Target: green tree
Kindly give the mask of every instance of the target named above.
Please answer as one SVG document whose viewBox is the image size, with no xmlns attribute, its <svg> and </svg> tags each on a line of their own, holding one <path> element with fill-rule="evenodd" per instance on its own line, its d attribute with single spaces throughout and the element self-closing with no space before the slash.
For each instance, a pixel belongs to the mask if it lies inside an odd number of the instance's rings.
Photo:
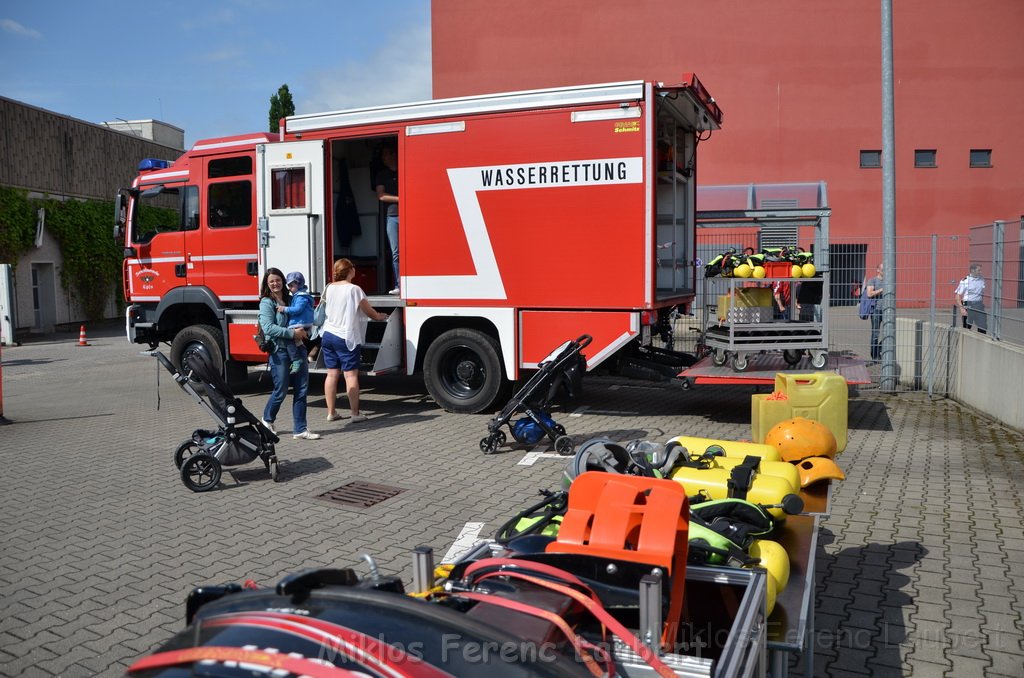
<svg viewBox="0 0 1024 678">
<path fill-rule="evenodd" d="M 269 120 L 269 132 L 279 132 L 279 119 L 295 114 L 295 109 L 293 100 L 287 84 L 283 84 L 278 90 L 276 94 L 272 95 L 270 99 Z"/>
</svg>

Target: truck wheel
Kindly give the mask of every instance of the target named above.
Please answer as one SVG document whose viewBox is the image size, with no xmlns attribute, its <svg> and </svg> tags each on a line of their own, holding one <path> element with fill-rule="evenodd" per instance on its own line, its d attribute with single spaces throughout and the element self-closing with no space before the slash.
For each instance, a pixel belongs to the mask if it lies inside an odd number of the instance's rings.
<svg viewBox="0 0 1024 678">
<path fill-rule="evenodd" d="M 428 392 L 443 409 L 457 413 L 478 413 L 488 410 L 507 388 L 498 345 L 496 340 L 481 331 L 470 329 L 455 329 L 442 333 L 428 348 L 424 360 L 424 379 Z"/>
<path fill-rule="evenodd" d="M 222 346 L 223 336 L 219 329 L 209 325 L 194 325 L 183 328 L 173 339 L 170 352 L 170 361 L 181 374 L 188 374 L 188 369 L 185 361 L 188 356 L 194 354 L 200 354 L 205 356 L 215 369 L 219 371 L 223 369 L 224 362 Z M 192 379 L 193 384 L 199 383 Z"/>
</svg>

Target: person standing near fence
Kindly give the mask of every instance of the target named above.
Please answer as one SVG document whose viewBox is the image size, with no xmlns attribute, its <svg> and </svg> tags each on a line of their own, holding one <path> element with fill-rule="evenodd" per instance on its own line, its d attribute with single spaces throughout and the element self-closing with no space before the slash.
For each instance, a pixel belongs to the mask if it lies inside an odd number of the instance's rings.
<svg viewBox="0 0 1024 678">
<path fill-rule="evenodd" d="M 983 300 L 985 281 L 981 274 L 981 264 L 971 264 L 969 268 L 969 274 L 959 282 L 955 291 L 955 297 L 962 321 L 962 326 L 969 330 L 973 326 L 977 326 L 978 332 L 982 334 L 987 334 L 987 315 L 985 311 Z"/>
<path fill-rule="evenodd" d="M 862 318 L 869 317 L 871 322 L 871 331 L 870 348 L 872 362 L 881 360 L 880 331 L 882 316 L 882 309 L 878 302 L 883 293 L 884 264 L 880 263 L 876 270 L 876 275 L 866 282 L 863 287 L 860 311 Z"/>
</svg>

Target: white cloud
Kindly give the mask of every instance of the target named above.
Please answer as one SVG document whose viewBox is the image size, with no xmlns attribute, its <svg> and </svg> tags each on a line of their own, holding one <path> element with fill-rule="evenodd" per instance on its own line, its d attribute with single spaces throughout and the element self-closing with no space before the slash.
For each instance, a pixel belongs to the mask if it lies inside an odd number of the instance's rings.
<svg viewBox="0 0 1024 678">
<path fill-rule="evenodd" d="M 310 75 L 306 96 L 297 97 L 296 110 L 298 114 L 427 100 L 431 98 L 432 87 L 431 72 L 431 31 L 428 23 L 396 31 L 363 61 L 348 61 L 336 69 L 318 71 Z"/>
<path fill-rule="evenodd" d="M 34 29 L 28 28 L 13 20 L 9 19 L 2 19 L 0 22 L 0 27 L 5 32 L 36 39 L 41 38 L 42 34 Z"/>
<path fill-rule="evenodd" d="M 218 50 L 202 53 L 197 56 L 197 60 L 201 63 L 229 63 L 242 61 L 245 56 L 244 50 L 231 46 L 227 46 Z"/>
</svg>

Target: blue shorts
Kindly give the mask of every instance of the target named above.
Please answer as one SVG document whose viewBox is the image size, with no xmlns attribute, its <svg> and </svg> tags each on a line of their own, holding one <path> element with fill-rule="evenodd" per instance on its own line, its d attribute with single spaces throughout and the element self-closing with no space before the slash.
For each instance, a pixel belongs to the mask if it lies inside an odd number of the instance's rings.
<svg viewBox="0 0 1024 678">
<path fill-rule="evenodd" d="M 321 348 L 325 366 L 329 369 L 340 369 L 344 371 L 358 370 L 360 366 L 361 346 L 356 346 L 353 350 L 349 350 L 344 340 L 330 333 L 324 333 Z"/>
</svg>

